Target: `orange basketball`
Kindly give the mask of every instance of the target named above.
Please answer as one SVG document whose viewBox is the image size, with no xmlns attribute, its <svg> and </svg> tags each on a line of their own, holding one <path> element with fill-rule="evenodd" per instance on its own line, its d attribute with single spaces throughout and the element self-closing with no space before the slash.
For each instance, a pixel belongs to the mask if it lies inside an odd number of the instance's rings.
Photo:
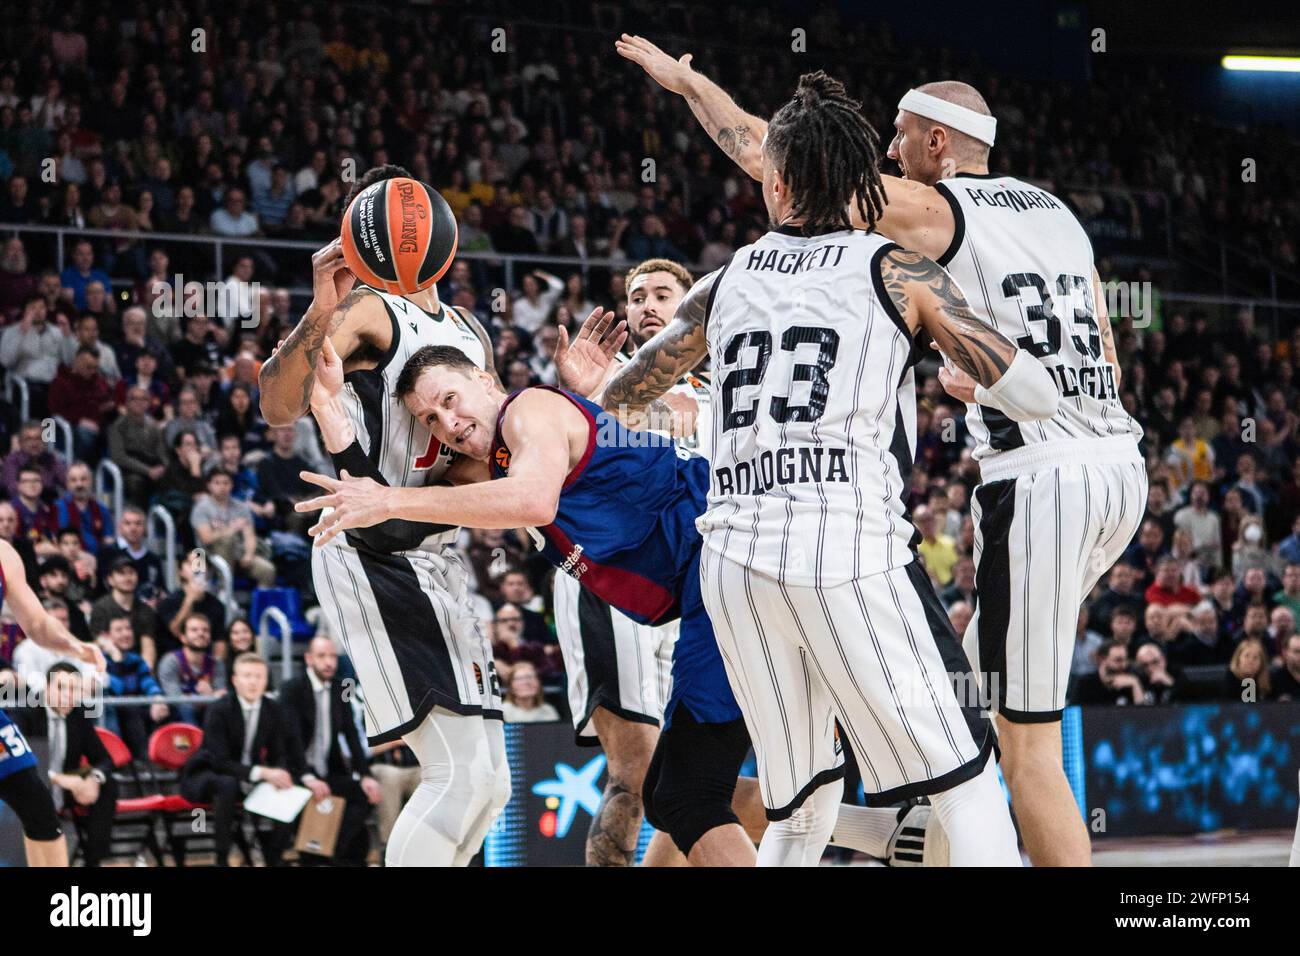
<svg viewBox="0 0 1300 956">
<path fill-rule="evenodd" d="M 442 277 L 450 266 L 456 254 L 458 233 L 455 217 L 446 201 L 425 183 L 398 176 L 375 183 L 362 190 L 354 199 L 344 215 L 341 236 L 345 262 L 361 283 L 392 293 L 406 295 L 425 289 Z"/>
</svg>

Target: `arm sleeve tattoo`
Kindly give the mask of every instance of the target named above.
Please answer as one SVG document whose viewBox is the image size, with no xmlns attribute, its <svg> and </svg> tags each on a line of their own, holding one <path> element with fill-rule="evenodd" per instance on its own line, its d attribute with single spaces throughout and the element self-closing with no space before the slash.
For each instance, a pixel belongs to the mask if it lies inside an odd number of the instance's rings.
<svg viewBox="0 0 1300 956">
<path fill-rule="evenodd" d="M 288 378 L 294 365 L 301 363 L 297 372 L 305 365 L 306 375 L 302 380 L 297 415 L 301 416 L 307 411 L 315 379 L 315 369 L 326 337 L 336 332 L 343 323 L 347 315 L 365 296 L 365 289 L 355 289 L 343 299 L 329 316 L 305 314 L 276 353 L 263 364 L 260 376 L 260 387 L 264 392 L 292 389 Z"/>
<path fill-rule="evenodd" d="M 997 382 L 1015 357 L 1017 346 L 975 315 L 949 273 L 928 257 L 908 250 L 893 249 L 881 259 L 881 270 L 885 288 L 901 316 L 906 316 L 914 297 L 921 324 L 932 337 L 945 356 L 982 385 L 990 387 Z"/>
<path fill-rule="evenodd" d="M 621 414 L 625 411 L 636 412 L 642 410 L 673 387 L 682 376 L 697 366 L 708 353 L 705 325 L 711 292 L 721 269 L 697 281 L 683 299 L 669 324 L 641 347 L 608 383 L 602 397 L 602 404 L 605 409 Z"/>
</svg>

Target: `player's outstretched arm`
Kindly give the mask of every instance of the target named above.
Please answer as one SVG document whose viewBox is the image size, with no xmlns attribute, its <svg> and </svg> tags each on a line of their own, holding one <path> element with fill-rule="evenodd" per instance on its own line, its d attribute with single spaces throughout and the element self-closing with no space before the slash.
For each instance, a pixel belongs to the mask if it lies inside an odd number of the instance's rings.
<svg viewBox="0 0 1300 956">
<path fill-rule="evenodd" d="M 614 46 L 620 55 L 642 67 L 648 75 L 666 89 L 683 96 L 695 117 L 722 150 L 753 178 L 761 179 L 762 171 L 760 146 L 768 126 L 766 121 L 744 111 L 719 85 L 689 66 L 693 55 L 688 53 L 676 60 L 643 37 L 623 34 Z"/>
<path fill-rule="evenodd" d="M 313 300 L 303 317 L 275 353 L 263 364 L 259 377 L 260 408 L 264 417 L 271 426 L 291 424 L 307 412 L 315 381 L 315 371 L 323 340 L 330 337 L 339 353 L 345 357 L 350 356 L 359 343 L 360 316 L 355 314 L 357 307 L 367 298 L 362 291 L 353 289 L 355 279 L 345 265 L 340 239 L 336 239 L 313 255 Z"/>
<path fill-rule="evenodd" d="M 959 287 L 944 268 L 920 253 L 895 248 L 882 257 L 880 266 L 885 289 L 898 312 L 913 333 L 919 328 L 927 331 L 951 368 L 940 369 L 940 380 L 949 393 L 965 401 L 996 408 L 1018 422 L 1050 418 L 1056 411 L 1060 394 L 1050 373 L 1039 362 L 973 313 Z"/>
<path fill-rule="evenodd" d="M 708 354 L 705 326 L 709 298 L 720 270 L 699 279 L 687 293 L 679 305 L 673 319 L 651 339 L 639 348 L 629 361 L 609 380 L 600 398 L 601 406 L 622 418 L 642 412 L 663 395 L 685 374 L 695 368 Z"/>
<path fill-rule="evenodd" d="M 567 398 L 552 392 L 531 390 L 514 401 L 501 428 L 512 457 L 506 479 L 451 487 L 389 488 L 369 478 L 357 478 L 344 471 L 338 479 L 303 471 L 300 476 L 329 493 L 294 505 L 303 514 L 326 508 L 334 509 L 309 530 L 319 547 L 344 530 L 371 526 L 394 519 L 477 528 L 507 528 L 545 526 L 554 520 L 561 492 L 570 467 L 571 449 L 585 448 L 590 429 L 586 417 Z"/>
<path fill-rule="evenodd" d="M 21 557 L 7 541 L 0 541 L 0 566 L 3 570 L 5 585 L 5 602 L 26 636 L 42 648 L 91 664 L 101 673 L 105 671 L 106 665 L 101 651 L 95 644 L 81 642 L 47 612 L 27 582 Z"/>
<path fill-rule="evenodd" d="M 768 127 L 767 121 L 745 111 L 715 82 L 691 66 L 692 53 L 676 60 L 645 38 L 624 34 L 615 44 L 620 55 L 642 67 L 661 86 L 682 96 L 701 125 L 719 147 L 755 180 L 762 179 L 762 142 Z M 886 206 L 880 219 L 873 225 L 880 233 L 907 247 L 937 258 L 948 248 L 954 236 L 955 220 L 950 206 L 934 187 L 884 174 L 882 181 L 886 197 Z M 850 220 L 855 228 L 870 228 L 855 203 L 849 203 Z"/>
</svg>

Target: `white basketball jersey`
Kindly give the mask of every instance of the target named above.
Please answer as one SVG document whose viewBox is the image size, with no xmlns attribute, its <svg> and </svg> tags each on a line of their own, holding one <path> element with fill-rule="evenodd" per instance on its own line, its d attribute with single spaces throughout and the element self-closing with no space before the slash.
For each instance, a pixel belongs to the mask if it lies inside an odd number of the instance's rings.
<svg viewBox="0 0 1300 956">
<path fill-rule="evenodd" d="M 951 205 L 957 223 L 953 242 L 939 261 L 956 279 L 975 314 L 1041 361 L 1055 379 L 1062 397 L 1056 415 L 1041 422 L 1017 423 L 996 409 L 971 404 L 965 420 L 976 443 L 974 458 L 981 460 L 1034 444 L 1065 439 L 1095 439 L 1129 435 L 1140 440 L 1143 430 L 1124 410 L 1119 399 L 1115 370 L 1103 355 L 1092 283 L 1093 251 L 1086 232 L 1063 201 L 1035 185 L 1008 176 L 961 174 L 935 184 Z"/>
<path fill-rule="evenodd" d="M 886 297 L 877 261 L 893 244 L 875 234 L 848 229 L 805 238 L 788 226 L 737 252 L 713 277 L 705 327 L 712 361 L 713 421 L 710 492 L 707 512 L 696 522 L 709 548 L 787 584 L 830 586 L 910 563 L 914 532 L 902 502 L 915 453 L 916 424 L 912 337 Z"/>
<path fill-rule="evenodd" d="M 425 345 L 447 345 L 460 349 L 477 364 L 486 368 L 486 355 L 479 336 L 456 311 L 444 305 L 433 315 L 401 296 L 370 289 L 383 302 L 392 325 L 392 343 L 377 368 L 347 373 L 341 398 L 352 419 L 359 444 L 392 487 L 416 487 L 434 483 L 446 472 L 454 457 L 450 449 L 444 448 L 423 423 L 416 420 L 394 396 L 397 378 L 410 355 Z M 455 531 L 427 537 L 422 547 L 435 549 L 456 539 Z"/>
</svg>

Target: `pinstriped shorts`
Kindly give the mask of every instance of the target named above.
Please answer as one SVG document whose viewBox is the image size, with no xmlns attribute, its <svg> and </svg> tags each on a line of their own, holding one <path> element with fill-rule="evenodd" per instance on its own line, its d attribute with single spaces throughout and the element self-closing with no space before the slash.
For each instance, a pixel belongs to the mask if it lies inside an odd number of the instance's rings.
<svg viewBox="0 0 1300 956">
<path fill-rule="evenodd" d="M 962 700 L 975 685 L 968 663 L 928 578 L 917 562 L 827 588 L 790 586 L 716 553 L 706 545 L 701 564 L 702 589 L 726 668 L 755 747 L 760 785 L 769 819 L 787 818 L 815 789 L 843 774 L 843 759 L 836 732 L 845 734 L 855 754 L 869 805 L 887 805 L 909 797 L 940 792 L 980 773 L 994 744 L 991 727 L 976 700 Z"/>
</svg>

